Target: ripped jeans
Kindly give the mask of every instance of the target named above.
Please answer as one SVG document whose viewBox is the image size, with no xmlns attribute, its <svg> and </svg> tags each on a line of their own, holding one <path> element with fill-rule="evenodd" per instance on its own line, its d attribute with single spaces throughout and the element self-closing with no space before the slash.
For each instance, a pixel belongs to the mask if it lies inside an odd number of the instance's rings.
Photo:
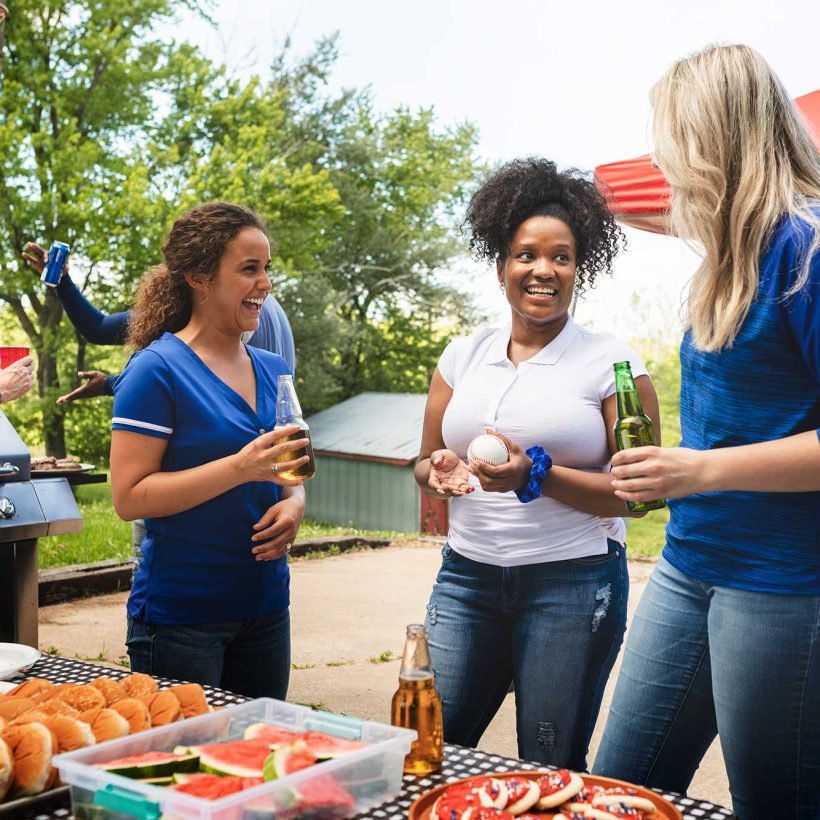
<svg viewBox="0 0 820 820">
<path fill-rule="evenodd" d="M 625 547 L 610 539 L 608 554 L 585 558 L 502 568 L 467 559 L 445 544 L 442 563 L 427 609 L 426 625 L 437 688 L 443 703 L 445 742 L 475 747 L 502 703 L 512 680 L 515 689 L 518 754 L 523 759 L 584 771 L 589 742 L 599 711 L 603 692 L 625 633 L 628 589 Z"/>
</svg>

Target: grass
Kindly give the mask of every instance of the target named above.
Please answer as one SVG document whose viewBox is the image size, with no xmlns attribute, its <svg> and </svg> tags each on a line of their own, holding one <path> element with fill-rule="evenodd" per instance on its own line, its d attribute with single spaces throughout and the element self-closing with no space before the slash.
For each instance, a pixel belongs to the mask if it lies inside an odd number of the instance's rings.
<svg viewBox="0 0 820 820">
<path fill-rule="evenodd" d="M 627 519 L 627 534 L 626 538 L 629 558 L 642 557 L 646 558 L 659 556 L 665 542 L 665 528 L 669 518 L 668 507 L 662 510 L 654 511 L 639 519 Z"/>
<path fill-rule="evenodd" d="M 38 546 L 40 569 L 53 568 L 76 564 L 85 564 L 114 559 L 124 561 L 132 556 L 131 523 L 121 521 L 113 511 L 110 487 L 107 483 L 75 487 L 75 496 L 84 519 L 84 526 L 82 532 L 39 539 Z M 627 519 L 627 541 L 630 557 L 655 557 L 659 555 L 664 543 L 664 531 L 668 517 L 668 509 L 651 513 L 640 519 Z M 398 533 L 386 530 L 368 531 L 350 527 L 341 527 L 305 520 L 300 528 L 299 537 L 305 539 L 323 536 L 346 535 L 360 535 L 366 537 L 386 537 L 399 542 L 403 539 L 416 538 L 415 534 Z M 320 554 L 310 553 L 305 558 L 339 554 L 339 548 L 329 544 Z"/>
</svg>

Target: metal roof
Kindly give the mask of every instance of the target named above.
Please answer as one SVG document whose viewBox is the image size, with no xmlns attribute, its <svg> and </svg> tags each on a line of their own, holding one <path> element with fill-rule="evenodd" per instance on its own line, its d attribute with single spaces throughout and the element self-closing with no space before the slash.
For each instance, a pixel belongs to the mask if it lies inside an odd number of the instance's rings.
<svg viewBox="0 0 820 820">
<path fill-rule="evenodd" d="M 313 415 L 308 418 L 314 450 L 347 454 L 363 457 L 396 459 L 410 463 L 418 456 L 427 394 L 391 393 L 366 392 L 351 398 Z"/>
</svg>

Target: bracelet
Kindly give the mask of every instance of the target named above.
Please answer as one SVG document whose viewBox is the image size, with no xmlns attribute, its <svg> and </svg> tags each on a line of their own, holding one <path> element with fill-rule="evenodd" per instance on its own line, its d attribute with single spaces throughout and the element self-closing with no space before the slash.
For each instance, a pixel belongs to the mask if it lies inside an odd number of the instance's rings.
<svg viewBox="0 0 820 820">
<path fill-rule="evenodd" d="M 514 491 L 520 503 L 527 503 L 541 496 L 543 483 L 549 470 L 554 465 L 550 456 L 541 446 L 534 446 L 526 449 L 526 455 L 532 459 L 532 465 L 527 483 L 522 487 Z"/>
</svg>

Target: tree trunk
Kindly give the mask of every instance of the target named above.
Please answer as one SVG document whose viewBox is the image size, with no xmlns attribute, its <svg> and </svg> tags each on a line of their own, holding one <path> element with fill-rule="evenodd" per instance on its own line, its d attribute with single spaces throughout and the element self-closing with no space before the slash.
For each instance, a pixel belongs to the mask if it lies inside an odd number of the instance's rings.
<svg viewBox="0 0 820 820">
<path fill-rule="evenodd" d="M 60 353 L 58 331 L 63 311 L 62 306 L 56 294 L 49 288 L 44 301 L 44 308 L 41 315 L 41 330 L 39 339 L 41 343 L 38 350 L 38 383 L 40 396 L 43 401 L 43 431 L 46 453 L 51 456 L 62 458 L 66 456 L 64 417 L 63 410 L 56 405 L 56 398 L 60 387 L 58 367 L 58 360 Z"/>
</svg>

